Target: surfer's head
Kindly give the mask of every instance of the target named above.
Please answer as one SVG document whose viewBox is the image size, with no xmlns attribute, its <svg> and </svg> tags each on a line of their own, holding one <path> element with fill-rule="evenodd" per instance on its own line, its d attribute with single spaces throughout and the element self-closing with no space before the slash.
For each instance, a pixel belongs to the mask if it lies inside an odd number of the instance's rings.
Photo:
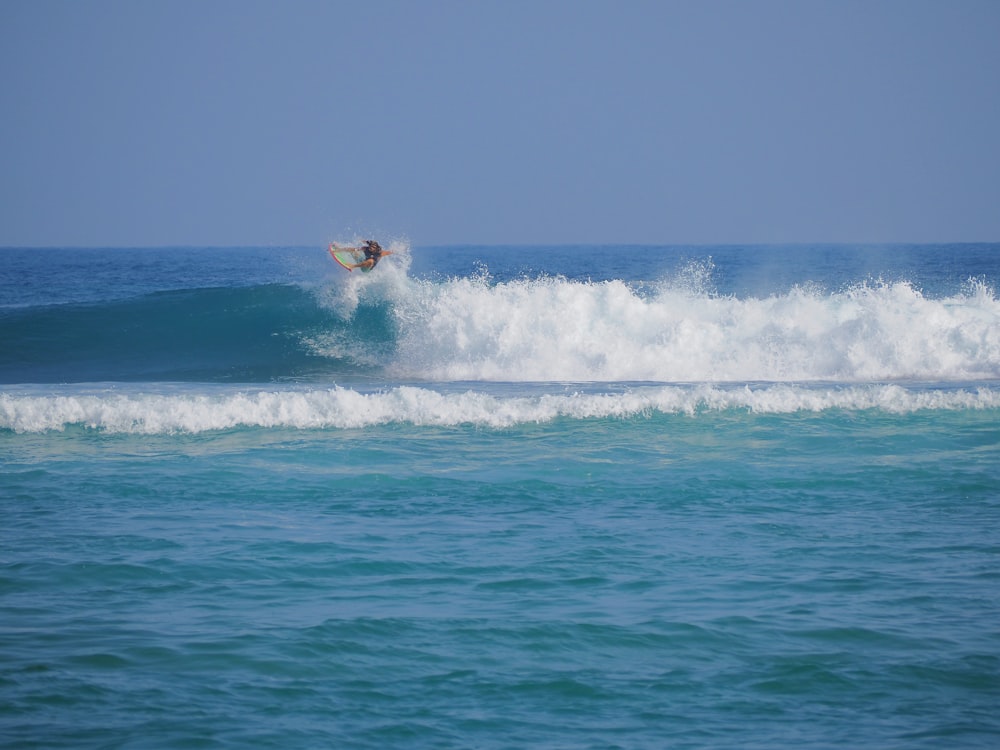
<svg viewBox="0 0 1000 750">
<path fill-rule="evenodd" d="M 373 240 L 366 240 L 365 245 L 372 251 L 376 253 L 382 253 L 382 248 L 379 243 Z"/>
</svg>

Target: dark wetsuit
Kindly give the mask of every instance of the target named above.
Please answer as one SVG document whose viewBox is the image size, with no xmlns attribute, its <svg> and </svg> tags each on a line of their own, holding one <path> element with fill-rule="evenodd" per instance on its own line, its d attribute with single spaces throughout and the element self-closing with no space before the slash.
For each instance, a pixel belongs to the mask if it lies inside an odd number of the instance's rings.
<svg viewBox="0 0 1000 750">
<path fill-rule="evenodd" d="M 363 249 L 365 257 L 365 260 L 373 260 L 371 268 L 375 267 L 381 258 L 383 250 L 378 244 L 367 244 Z"/>
</svg>

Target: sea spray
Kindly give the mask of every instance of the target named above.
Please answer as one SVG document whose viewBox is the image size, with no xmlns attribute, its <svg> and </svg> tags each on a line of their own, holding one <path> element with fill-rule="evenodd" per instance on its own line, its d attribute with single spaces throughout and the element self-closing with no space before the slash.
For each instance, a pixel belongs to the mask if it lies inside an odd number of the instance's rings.
<svg viewBox="0 0 1000 750">
<path fill-rule="evenodd" d="M 1000 377 L 1000 304 L 992 290 L 980 285 L 954 296 L 933 300 L 906 282 L 859 284 L 831 294 L 809 284 L 763 298 L 738 298 L 667 284 L 650 293 L 620 281 L 584 282 L 548 277 L 491 284 L 485 279 L 455 279 L 443 283 L 413 282 L 391 303 L 399 328 L 398 352 L 387 369 L 396 376 L 431 380 L 729 382 L 754 381 L 792 381 L 953 380 Z"/>
</svg>

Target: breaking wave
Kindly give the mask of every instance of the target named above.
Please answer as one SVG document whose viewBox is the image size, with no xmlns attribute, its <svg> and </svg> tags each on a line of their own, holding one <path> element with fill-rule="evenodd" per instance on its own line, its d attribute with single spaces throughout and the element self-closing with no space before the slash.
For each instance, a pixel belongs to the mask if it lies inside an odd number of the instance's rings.
<svg viewBox="0 0 1000 750">
<path fill-rule="evenodd" d="M 442 285 L 422 284 L 394 301 L 393 309 L 400 334 L 391 371 L 400 376 L 434 380 L 730 382 L 783 381 L 957 380 L 1000 377 L 1000 304 L 989 286 L 971 281 L 963 294 L 941 299 L 929 299 L 908 283 L 865 283 L 834 293 L 802 286 L 770 297 L 741 299 L 666 284 L 649 290 L 636 289 L 621 281 L 573 282 L 555 278 L 491 284 L 481 279 L 457 279 Z"/>
<path fill-rule="evenodd" d="M 741 410 L 761 414 L 874 410 L 898 415 L 927 410 L 969 410 L 1000 409 L 1000 390 L 993 386 L 954 389 L 914 388 L 892 384 L 843 386 L 810 386 L 779 384 L 734 387 L 703 384 L 626 387 L 616 392 L 571 391 L 513 395 L 472 390 L 450 392 L 418 386 L 399 386 L 383 391 L 366 392 L 349 388 L 167 393 L 121 393 L 113 389 L 84 393 L 48 394 L 0 393 L 0 429 L 22 433 L 60 431 L 73 426 L 110 433 L 162 434 L 195 433 L 243 428 L 348 429 L 397 424 L 441 427 L 467 425 L 495 428 L 569 420 L 647 418 L 658 414 L 695 416 L 702 413 Z"/>
<path fill-rule="evenodd" d="M 970 280 L 959 294 L 934 298 L 907 282 L 869 281 L 833 291 L 804 284 L 766 297 L 724 296 L 712 291 L 705 279 L 712 269 L 701 266 L 659 284 L 539 277 L 494 282 L 486 271 L 474 276 L 431 280 L 410 278 L 404 263 L 381 266 L 378 274 L 344 274 L 313 285 L 266 285 L 157 292 L 131 299 L 0 310 L 0 383 L 109 382 L 306 382 L 330 385 L 377 379 L 434 382 L 787 382 L 960 381 L 1000 378 L 1000 302 L 989 284 Z"/>
</svg>

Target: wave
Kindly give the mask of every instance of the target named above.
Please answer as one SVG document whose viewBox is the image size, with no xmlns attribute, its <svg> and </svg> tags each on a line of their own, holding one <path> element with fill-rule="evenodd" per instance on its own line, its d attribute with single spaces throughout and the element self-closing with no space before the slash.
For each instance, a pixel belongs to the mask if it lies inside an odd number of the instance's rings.
<svg viewBox="0 0 1000 750">
<path fill-rule="evenodd" d="M 679 414 L 693 416 L 701 413 L 740 410 L 761 414 L 875 410 L 896 415 L 928 410 L 973 410 L 1000 409 L 1000 388 L 983 386 L 970 389 L 912 389 L 893 384 L 827 387 L 780 384 L 734 387 L 704 384 L 644 386 L 619 392 L 589 393 L 585 392 L 505 395 L 472 390 L 449 393 L 418 386 L 400 386 L 383 391 L 365 392 L 339 386 L 329 389 L 211 393 L 81 393 L 60 395 L 0 394 L 0 429 L 20 433 L 60 431 L 73 426 L 110 433 L 159 434 L 198 433 L 246 428 L 320 429 L 354 429 L 393 424 L 446 427 L 464 425 L 499 428 L 551 422 L 555 420 L 624 419 Z"/>
<path fill-rule="evenodd" d="M 940 299 L 928 298 L 908 283 L 864 283 L 833 294 L 814 287 L 795 287 L 786 293 L 765 298 L 742 298 L 716 295 L 694 283 L 667 283 L 641 289 L 621 281 L 579 282 L 548 278 L 493 284 L 486 278 L 453 280 L 445 284 L 412 284 L 392 302 L 400 337 L 389 369 L 396 376 L 444 381 L 468 380 L 521 381 L 677 382 L 961 380 L 1000 376 L 1000 304 L 990 286 L 972 281 L 962 294 Z"/>
<path fill-rule="evenodd" d="M 0 311 L 0 382 L 20 383 L 121 381 L 170 381 L 251 382 L 338 377 L 363 371 L 360 357 L 338 356 L 330 350 L 319 356 L 307 342 L 318 335 L 330 340 L 339 335 L 367 342 L 369 347 L 390 335 L 379 328 L 386 315 L 370 310 L 355 313 L 349 322 L 319 304 L 311 291 L 295 285 L 263 285 L 251 287 L 190 289 L 154 293 L 124 300 L 15 309 Z"/>
<path fill-rule="evenodd" d="M 961 293 L 939 298 L 928 297 L 908 282 L 866 282 L 832 292 L 805 285 L 766 297 L 721 296 L 711 291 L 697 272 L 655 284 L 632 284 L 618 280 L 595 282 L 546 277 L 494 282 L 486 272 L 470 278 L 412 279 L 403 264 L 388 264 L 375 275 L 356 274 L 311 286 L 273 285 L 160 292 L 127 300 L 0 310 L 0 382 L 23 383 L 130 381 L 260 382 L 295 381 L 331 383 L 370 378 L 411 381 L 590 382 L 790 382 L 961 381 L 1000 378 L 1000 301 L 986 283 L 970 281 Z"/>
</svg>

